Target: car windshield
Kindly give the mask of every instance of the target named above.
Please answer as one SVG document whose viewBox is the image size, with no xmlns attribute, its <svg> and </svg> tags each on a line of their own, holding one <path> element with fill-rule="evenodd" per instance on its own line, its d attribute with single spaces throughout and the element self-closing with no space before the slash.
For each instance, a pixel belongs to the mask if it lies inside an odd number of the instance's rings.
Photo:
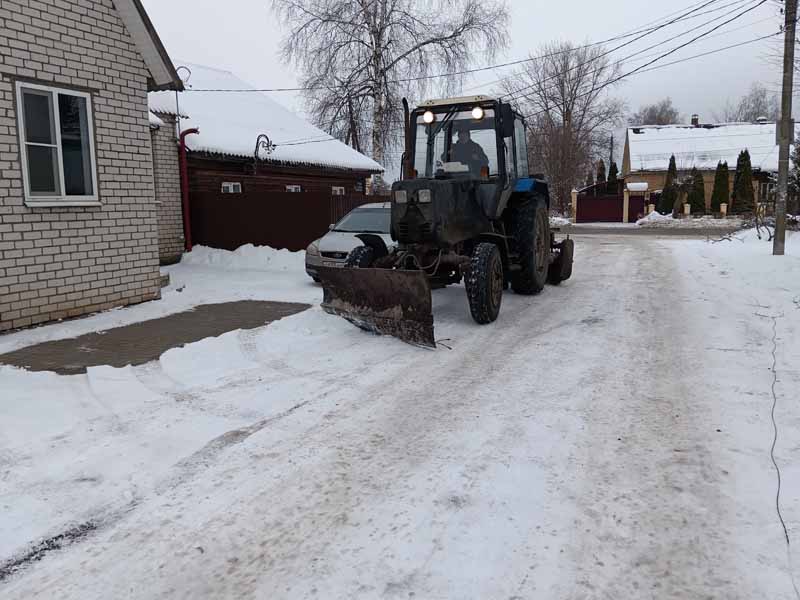
<svg viewBox="0 0 800 600">
<path fill-rule="evenodd" d="M 447 112 L 435 112 L 435 121 L 430 124 L 424 123 L 422 113 L 417 118 L 416 143 L 414 159 L 414 167 L 419 176 L 432 177 L 438 172 L 446 174 L 465 174 L 479 177 L 482 167 L 488 167 L 490 176 L 497 175 L 499 171 L 494 109 L 485 109 L 483 118 L 479 120 L 473 119 L 471 111 L 461 111 L 451 114 Z"/>
<path fill-rule="evenodd" d="M 386 208 L 357 208 L 350 212 L 335 225 L 334 231 L 342 232 L 363 233 L 377 233 L 388 234 L 390 226 L 390 211 Z"/>
</svg>

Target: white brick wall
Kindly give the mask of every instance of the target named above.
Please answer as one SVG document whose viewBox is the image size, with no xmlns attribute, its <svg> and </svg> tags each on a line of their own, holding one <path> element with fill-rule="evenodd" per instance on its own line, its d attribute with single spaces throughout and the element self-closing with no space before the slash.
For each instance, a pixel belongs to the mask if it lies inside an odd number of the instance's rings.
<svg viewBox="0 0 800 600">
<path fill-rule="evenodd" d="M 158 204 L 158 223 L 159 257 L 162 264 L 170 264 L 179 261 L 184 249 L 184 242 L 178 147 L 175 132 L 175 117 L 159 113 L 159 116 L 166 125 L 152 131 L 153 164 L 156 200 Z"/>
<path fill-rule="evenodd" d="M 116 13 L 111 0 L 1 0 L 0 5 L 0 331 L 157 298 L 159 294 L 157 208 L 154 197 L 151 144 L 147 108 L 147 70 L 133 42 Z M 29 208 L 25 207 L 14 101 L 14 82 L 17 77 L 91 90 L 94 113 L 98 187 L 102 207 Z"/>
</svg>

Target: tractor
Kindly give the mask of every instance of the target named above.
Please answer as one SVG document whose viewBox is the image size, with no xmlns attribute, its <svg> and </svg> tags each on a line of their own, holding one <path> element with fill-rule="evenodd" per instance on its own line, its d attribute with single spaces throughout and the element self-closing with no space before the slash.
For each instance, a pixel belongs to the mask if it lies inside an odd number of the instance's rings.
<svg viewBox="0 0 800 600">
<path fill-rule="evenodd" d="M 391 186 L 391 237 L 396 243 L 390 250 L 379 235 L 364 233 L 357 236 L 363 244 L 350 253 L 342 268 L 327 268 L 320 272 L 324 294 L 322 306 L 325 311 L 342 316 L 363 329 L 397 337 L 412 344 L 435 347 L 431 289 L 464 282 L 471 315 L 478 324 L 487 324 L 497 320 L 504 291 L 509 287 L 517 294 L 538 294 L 548 282 L 556 285 L 571 277 L 574 243 L 569 237 L 558 242 L 549 226 L 549 193 L 546 181 L 529 173 L 526 131 L 523 117 L 509 104 L 486 95 L 426 101 L 411 112 L 404 98 L 405 141 L 401 179 Z"/>
</svg>

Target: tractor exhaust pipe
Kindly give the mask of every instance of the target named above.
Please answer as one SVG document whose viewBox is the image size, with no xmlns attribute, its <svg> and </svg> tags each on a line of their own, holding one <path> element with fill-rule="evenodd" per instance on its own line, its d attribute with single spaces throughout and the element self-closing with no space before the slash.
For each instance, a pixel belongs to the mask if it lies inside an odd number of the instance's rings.
<svg viewBox="0 0 800 600">
<path fill-rule="evenodd" d="M 402 101 L 404 116 L 404 150 L 402 160 L 402 180 L 414 179 L 413 163 L 411 143 L 411 129 L 409 105 L 407 99 L 403 97 Z"/>
</svg>

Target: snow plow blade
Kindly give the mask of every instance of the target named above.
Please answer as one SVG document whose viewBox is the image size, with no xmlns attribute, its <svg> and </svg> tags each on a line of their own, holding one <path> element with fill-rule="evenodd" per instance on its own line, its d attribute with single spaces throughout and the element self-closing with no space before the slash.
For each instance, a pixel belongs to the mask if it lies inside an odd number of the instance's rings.
<svg viewBox="0 0 800 600">
<path fill-rule="evenodd" d="M 430 285 L 423 271 L 363 268 L 323 268 L 318 273 L 324 289 L 322 308 L 328 313 L 341 316 L 362 329 L 380 334 L 391 335 L 411 344 L 435 348 L 431 294 Z"/>
</svg>

